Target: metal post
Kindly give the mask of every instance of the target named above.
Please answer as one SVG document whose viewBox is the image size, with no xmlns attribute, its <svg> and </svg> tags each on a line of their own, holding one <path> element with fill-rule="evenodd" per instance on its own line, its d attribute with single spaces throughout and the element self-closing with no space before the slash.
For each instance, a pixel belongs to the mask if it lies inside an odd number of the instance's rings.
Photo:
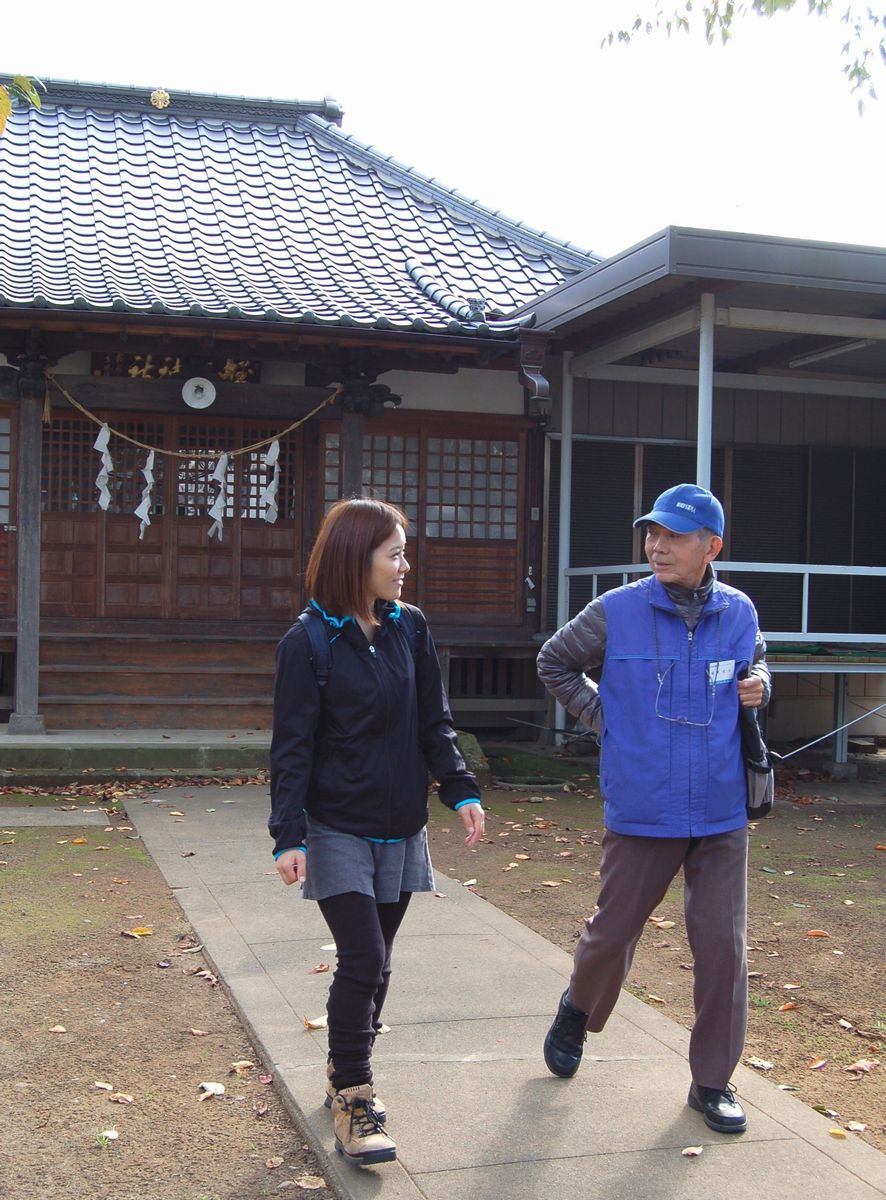
<svg viewBox="0 0 886 1200">
<path fill-rule="evenodd" d="M 574 380 L 571 369 L 573 354 L 570 350 L 563 353 L 563 363 L 561 397 L 561 436 L 559 512 L 557 617 L 558 629 L 569 621 L 570 596 L 570 579 L 566 572 L 571 564 L 571 515 L 574 403 Z M 566 718 L 565 708 L 558 703 L 555 707 L 555 728 L 563 729 Z M 562 734 L 556 736 L 557 745 L 563 743 Z"/>
<path fill-rule="evenodd" d="M 697 458 L 696 481 L 699 486 L 710 489 L 711 483 L 711 460 L 714 348 L 715 298 L 712 293 L 702 293 L 700 307 L 697 436 Z"/>
<path fill-rule="evenodd" d="M 844 764 L 848 762 L 848 744 L 849 734 L 847 728 L 841 728 L 847 722 L 848 696 L 848 675 L 844 672 L 834 674 L 834 723 L 835 731 L 833 739 L 834 762 L 838 764 Z"/>
<path fill-rule="evenodd" d="M 17 576 L 15 709 L 9 716 L 8 733 L 45 733 L 44 718 L 38 713 L 40 626 L 41 483 L 42 437 L 42 416 L 44 383 L 38 394 L 35 388 L 21 388 L 18 430 L 17 472 Z"/>
</svg>

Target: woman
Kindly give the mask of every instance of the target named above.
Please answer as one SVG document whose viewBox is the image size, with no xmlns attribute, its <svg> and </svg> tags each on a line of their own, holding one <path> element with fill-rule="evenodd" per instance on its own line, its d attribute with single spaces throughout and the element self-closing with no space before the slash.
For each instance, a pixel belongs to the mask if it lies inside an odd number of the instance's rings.
<svg viewBox="0 0 886 1200">
<path fill-rule="evenodd" d="M 386 1115 L 374 1092 L 370 1058 L 390 977 L 392 944 L 413 892 L 434 890 L 426 836 L 428 772 L 438 781 L 440 800 L 459 814 L 466 830 L 466 845 L 475 846 L 485 829 L 476 778 L 468 771 L 458 750 L 435 648 L 422 612 L 398 604 L 409 565 L 405 556 L 407 517 L 394 506 L 371 498 L 337 502 L 323 521 L 305 574 L 310 606 L 280 642 L 277 653 L 273 736 L 271 750 L 271 832 L 278 871 L 286 885 L 302 882 L 304 898 L 316 900 L 336 942 L 337 964 L 327 1003 L 328 1023 L 327 1104 L 332 1104 L 336 1149 L 355 1164 L 395 1160 L 397 1148 L 384 1127 Z M 329 669 L 319 672 L 307 626 L 318 621 L 329 642 Z"/>
</svg>

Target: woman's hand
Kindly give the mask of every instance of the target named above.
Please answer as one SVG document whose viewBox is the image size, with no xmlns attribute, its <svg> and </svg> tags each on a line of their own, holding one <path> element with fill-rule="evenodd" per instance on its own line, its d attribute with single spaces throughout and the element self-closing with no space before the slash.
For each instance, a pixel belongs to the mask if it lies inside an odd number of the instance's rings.
<svg viewBox="0 0 886 1200">
<path fill-rule="evenodd" d="M 458 809 L 458 814 L 467 832 L 465 842 L 468 847 L 473 847 L 485 833 L 485 814 L 480 803 L 468 803 Z"/>
<path fill-rule="evenodd" d="M 276 859 L 276 868 L 284 883 L 288 886 L 297 882 L 303 882 L 306 878 L 306 853 L 302 850 L 295 849 L 286 851 Z"/>
</svg>

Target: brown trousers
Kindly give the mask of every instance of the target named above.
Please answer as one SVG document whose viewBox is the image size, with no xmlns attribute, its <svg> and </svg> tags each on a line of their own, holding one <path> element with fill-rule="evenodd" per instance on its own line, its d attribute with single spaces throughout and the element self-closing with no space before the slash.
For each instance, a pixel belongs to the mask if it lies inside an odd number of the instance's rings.
<svg viewBox="0 0 886 1200">
<path fill-rule="evenodd" d="M 727 1085 L 743 1051 L 747 1020 L 747 829 L 743 827 L 728 833 L 697 838 L 660 838 L 627 836 L 607 831 L 604 836 L 598 911 L 589 919 L 577 945 L 568 997 L 570 1003 L 588 1015 L 587 1028 L 594 1033 L 602 1030 L 617 1001 L 622 984 L 627 977 L 641 933 L 681 866 L 684 874 L 684 908 L 687 933 L 694 960 L 694 996 L 695 1018 L 690 1040 L 689 1062 L 693 1081 L 702 1086 L 721 1089 Z"/>
</svg>

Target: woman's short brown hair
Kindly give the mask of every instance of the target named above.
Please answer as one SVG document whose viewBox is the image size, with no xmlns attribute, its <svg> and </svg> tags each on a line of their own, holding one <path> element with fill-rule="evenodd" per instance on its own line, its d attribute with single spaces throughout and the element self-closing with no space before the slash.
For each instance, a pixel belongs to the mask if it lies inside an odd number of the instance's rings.
<svg viewBox="0 0 886 1200">
<path fill-rule="evenodd" d="M 384 501 L 368 498 L 354 498 L 338 501 L 330 510 L 323 521 L 309 559 L 305 578 L 307 595 L 329 614 L 340 617 L 350 615 L 372 621 L 376 620 L 367 599 L 372 552 L 394 533 L 398 525 L 407 531 L 408 519 L 400 509 Z"/>
</svg>

